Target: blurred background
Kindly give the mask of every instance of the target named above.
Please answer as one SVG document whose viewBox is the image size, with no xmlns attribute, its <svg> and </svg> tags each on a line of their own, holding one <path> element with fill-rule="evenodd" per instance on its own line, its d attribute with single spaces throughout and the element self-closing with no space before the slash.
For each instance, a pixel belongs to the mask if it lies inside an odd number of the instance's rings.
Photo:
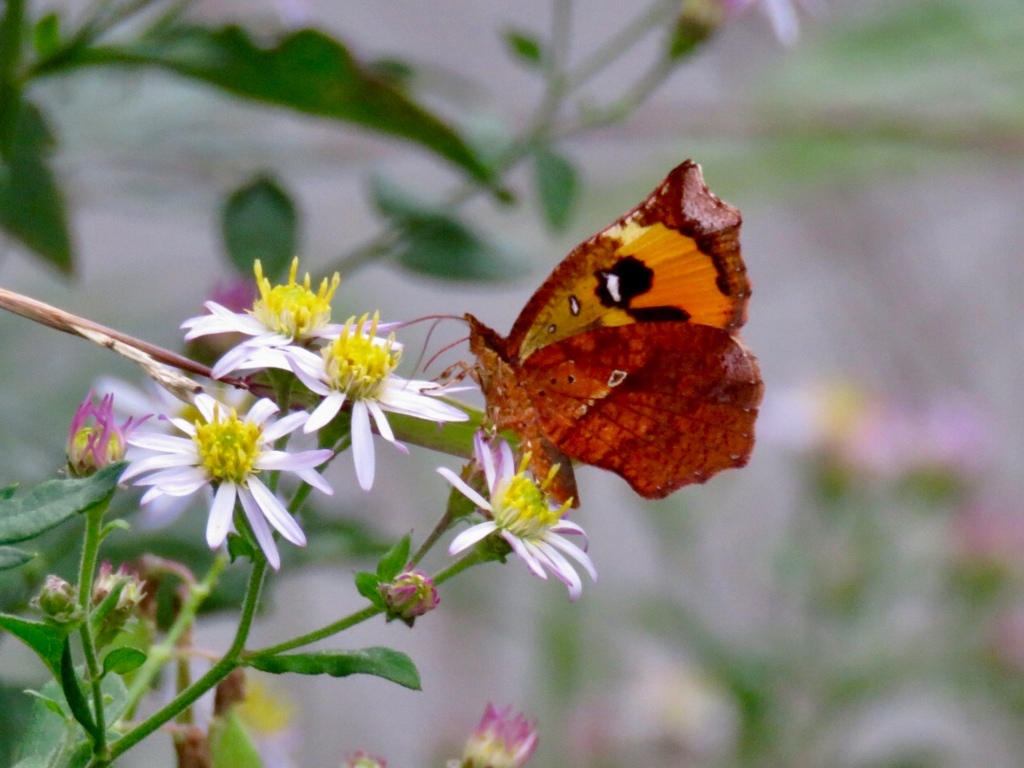
<svg viewBox="0 0 1024 768">
<path fill-rule="evenodd" d="M 157 67 L 86 67 L 38 80 L 30 91 L 55 137 L 50 166 L 65 198 L 68 247 L 45 259 L 12 236 L 0 252 L 1 285 L 173 349 L 181 348 L 180 321 L 197 314 L 211 293 L 238 280 L 222 235 L 227 201 L 262 175 L 293 202 L 302 271 L 346 273 L 334 302 L 336 318 L 378 309 L 386 320 L 471 312 L 503 333 L 547 273 L 573 246 L 635 205 L 684 157 L 700 161 L 711 190 L 743 211 L 742 251 L 755 288 L 743 337 L 762 363 L 766 394 L 751 464 L 658 502 L 642 501 L 617 476 L 581 467 L 579 512 L 601 580 L 570 605 L 562 585 L 534 579 L 519 562 L 483 568 L 444 586 L 439 609 L 415 624 L 369 622 L 325 646 L 390 645 L 411 655 L 423 676 L 422 693 L 372 678 L 259 677 L 256 682 L 271 700 L 258 725 L 279 766 L 333 766 L 358 748 L 384 756 L 392 766 L 438 766 L 455 755 L 488 701 L 514 705 L 540 720 L 536 766 L 846 766 L 861 768 L 1024 766 L 1024 412 L 1018 402 L 1024 375 L 1024 332 L 1013 328 L 1024 290 L 1024 7 L 1016 0 L 820 0 L 798 4 L 713 0 L 634 7 L 609 0 L 444 1 L 204 0 L 189 5 L 189 18 L 205 25 L 243 24 L 259 41 L 312 25 L 337 39 L 459 130 L 480 158 L 494 157 L 539 125 L 544 151 L 502 174 L 515 205 L 466 186 L 467 173 L 412 142 L 341 121 L 247 100 Z M 317 508 L 318 543 L 281 569 L 252 637 L 257 646 L 283 640 L 362 606 L 351 577 L 403 533 L 425 536 L 443 509 L 448 491 L 433 467 L 458 460 L 418 449 L 406 457 L 380 445 L 376 489 L 362 494 L 346 456 L 330 469 L 337 496 Z M 67 424 L 98 375 L 142 381 L 136 369 L 103 350 L 5 313 L 0 318 L 0 484 L 37 482 L 61 468 Z M 453 210 L 474 238 L 449 261 L 428 249 L 364 247 L 395 228 L 397 205 Z M 0 637 L 0 670 L 6 709 L 43 675 L 37 660 Z M 138 535 L 151 549 L 200 557 L 203 514 L 198 508 L 167 530 Z M 593 64 L 594 75 L 545 117 L 546 54 L 570 71 Z M 213 612 L 200 623 L 198 644 L 222 652 L 230 641 L 233 615 Z M 158 736 L 118 764 L 173 765 L 169 738 Z M 40 562 L 0 586 L 8 609 L 53 562 Z M 67 24 L 94 5 L 32 2 L 33 20 L 55 10 Z M 431 351 L 465 332 L 453 323 L 431 339 Z M 425 333 L 403 335 L 413 364 Z M 556 169 L 554 187 L 537 179 L 545 162 Z M 462 346 L 428 374 L 469 355 Z M 680 49 L 669 67 L 663 53 L 674 40 Z"/>
</svg>

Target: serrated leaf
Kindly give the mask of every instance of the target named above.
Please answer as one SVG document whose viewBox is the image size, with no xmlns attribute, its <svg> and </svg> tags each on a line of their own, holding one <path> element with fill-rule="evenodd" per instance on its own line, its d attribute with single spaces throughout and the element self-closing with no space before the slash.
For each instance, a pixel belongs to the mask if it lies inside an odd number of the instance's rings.
<svg viewBox="0 0 1024 768">
<path fill-rule="evenodd" d="M 286 275 L 298 246 L 298 219 L 295 207 L 289 196 L 272 177 L 261 175 L 234 191 L 226 201 L 222 213 L 222 232 L 226 249 L 231 262 L 239 272 L 247 276 L 252 274 L 254 260 L 260 259 L 264 275 L 273 282 Z"/>
<path fill-rule="evenodd" d="M 62 657 L 66 639 L 69 629 L 63 626 L 41 623 L 6 614 L 0 614 L 0 628 L 9 632 L 35 651 L 50 670 L 55 677 L 59 677 Z"/>
<path fill-rule="evenodd" d="M 247 728 L 239 716 L 236 709 L 232 708 L 225 716 L 218 716 L 211 721 L 209 729 L 209 738 L 212 768 L 237 768 L 243 766 L 247 768 L 261 768 L 264 764 Z"/>
<path fill-rule="evenodd" d="M 453 127 L 406 96 L 403 92 L 356 61 L 344 44 L 313 28 L 291 32 L 269 45 L 258 45 L 241 26 L 209 27 L 194 25 L 178 25 L 157 30 L 138 40 L 119 45 L 97 46 L 71 51 L 39 67 L 43 71 L 85 65 L 110 64 L 153 65 L 218 87 L 237 96 L 284 106 L 301 112 L 343 121 L 419 144 L 457 165 L 479 181 L 490 181 L 491 173 Z"/>
<path fill-rule="evenodd" d="M 29 102 L 13 97 L 4 107 L 12 112 L 10 144 L 0 155 L 0 227 L 62 273 L 73 272 L 73 257 L 64 198 L 48 163 L 54 141 L 41 112 Z"/>
<path fill-rule="evenodd" d="M 366 598 L 379 607 L 384 608 L 383 599 L 380 594 L 378 587 L 381 581 L 380 577 L 373 573 L 365 572 L 357 572 L 354 581 L 360 595 Z"/>
<path fill-rule="evenodd" d="M 411 536 L 407 534 L 381 558 L 375 571 L 382 581 L 390 581 L 401 573 L 409 559 L 411 548 Z"/>
<path fill-rule="evenodd" d="M 35 557 L 35 553 L 28 552 L 12 547 L 0 546 L 0 570 L 6 570 L 18 567 L 30 561 Z"/>
<path fill-rule="evenodd" d="M 355 651 L 329 651 L 313 653 L 287 654 L 251 658 L 248 663 L 254 668 L 274 674 L 291 673 L 310 675 L 326 674 L 335 677 L 343 677 L 355 674 L 368 674 L 383 678 L 414 690 L 421 690 L 421 684 L 418 672 L 412 661 L 406 654 L 385 647 L 372 647 Z"/>
<path fill-rule="evenodd" d="M 532 66 L 537 67 L 543 63 L 544 57 L 543 47 L 537 38 L 532 34 L 519 29 L 512 29 L 504 32 L 502 36 L 508 50 L 515 59 Z"/>
<path fill-rule="evenodd" d="M 109 497 L 114 491 L 117 481 L 125 466 L 123 462 L 106 466 L 90 477 L 52 480 L 42 483 L 23 496 L 0 500 L 0 545 L 16 543 L 34 538 L 59 525 L 68 519 Z"/>
<path fill-rule="evenodd" d="M 534 177 L 545 220 L 549 226 L 556 230 L 564 228 L 570 219 L 579 192 L 578 177 L 575 167 L 565 158 L 555 152 L 549 147 L 541 147 L 534 154 Z"/>
<path fill-rule="evenodd" d="M 121 647 L 113 650 L 105 656 L 103 663 L 103 675 L 114 673 L 120 675 L 126 675 L 136 670 L 146 661 L 147 655 L 140 650 L 129 647 Z"/>
</svg>

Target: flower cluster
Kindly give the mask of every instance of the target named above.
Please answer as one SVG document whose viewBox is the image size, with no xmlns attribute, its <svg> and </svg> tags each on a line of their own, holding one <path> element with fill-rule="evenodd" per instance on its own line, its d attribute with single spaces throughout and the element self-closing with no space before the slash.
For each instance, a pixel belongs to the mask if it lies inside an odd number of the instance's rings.
<svg viewBox="0 0 1024 768">
<path fill-rule="evenodd" d="M 201 491 L 210 500 L 205 540 L 212 549 L 221 547 L 233 531 L 260 548 L 273 569 L 282 563 L 275 536 L 304 547 L 307 539 L 294 513 L 276 493 L 283 472 L 327 495 L 334 490 L 320 473 L 335 454 L 332 448 L 288 450 L 291 437 L 315 433 L 335 421 L 345 408 L 351 420 L 334 448 L 350 444 L 359 486 L 370 491 L 375 475 L 373 432 L 404 451 L 387 419 L 387 412 L 438 422 L 466 421 L 466 412 L 437 398 L 441 390 L 434 382 L 405 379 L 395 375 L 403 351 L 390 326 L 381 324 L 376 313 L 332 323 L 330 302 L 340 282 L 338 274 L 314 287 L 309 274 L 299 283 L 297 259 L 292 262 L 287 284 L 273 286 L 255 262 L 258 295 L 250 309 L 237 313 L 212 300 L 205 303 L 210 314 L 185 321 L 186 340 L 214 334 L 240 334 L 245 338 L 217 361 L 211 373 L 217 378 L 239 371 L 278 370 L 272 382 L 292 373 L 294 386 L 304 388 L 304 401 L 315 398 L 309 409 L 285 413 L 268 397 L 248 404 L 228 392 L 196 394 L 188 407 L 168 405 L 147 430 L 128 435 L 128 421 L 119 440 L 132 446 L 131 464 L 121 477 L 147 489 L 142 498 L 143 507 L 163 505 L 180 509 L 182 501 Z M 551 574 L 566 584 L 572 601 L 581 595 L 580 566 L 596 581 L 597 573 L 587 553 L 584 529 L 565 518 L 569 506 L 553 504 L 548 491 L 553 477 L 538 479 L 528 473 L 529 454 L 517 461 L 507 441 L 488 439 L 479 431 L 474 440 L 475 470 L 486 484 L 486 497 L 447 467 L 437 471 L 478 508 L 483 519 L 454 538 L 448 551 L 452 557 L 479 548 L 493 560 L 514 552 L 538 578 Z M 390 584 L 384 597 L 391 615 L 408 623 L 437 604 L 437 593 L 428 577 L 410 572 L 406 581 Z M 566 536 L 582 536 L 582 548 Z M 105 414 L 112 402 L 104 400 Z"/>
</svg>

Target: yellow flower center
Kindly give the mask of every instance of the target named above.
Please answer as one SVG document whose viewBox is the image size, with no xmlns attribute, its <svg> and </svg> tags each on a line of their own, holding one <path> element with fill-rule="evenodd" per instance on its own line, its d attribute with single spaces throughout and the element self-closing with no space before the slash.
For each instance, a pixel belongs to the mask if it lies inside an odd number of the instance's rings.
<svg viewBox="0 0 1024 768">
<path fill-rule="evenodd" d="M 213 480 L 243 483 L 253 472 L 254 465 L 260 454 L 259 443 L 263 428 L 256 424 L 240 420 L 233 408 L 227 418 L 222 420 L 218 409 L 214 415 L 214 420 L 209 423 L 195 422 L 196 432 L 194 439 L 197 446 L 202 465 Z"/>
<path fill-rule="evenodd" d="M 329 323 L 331 314 L 330 302 L 340 282 L 340 275 L 336 272 L 331 280 L 323 279 L 316 294 L 312 291 L 310 274 L 306 273 L 303 284 L 296 283 L 298 256 L 292 260 L 288 284 L 273 286 L 263 274 L 261 262 L 256 259 L 254 267 L 260 298 L 255 301 L 251 314 L 265 326 L 295 341 L 306 339 L 314 332 Z"/>
<path fill-rule="evenodd" d="M 543 483 L 539 484 L 525 472 L 530 458 L 528 453 L 524 458 L 519 471 L 509 479 L 504 485 L 497 488 L 492 501 L 494 519 L 499 527 L 522 539 L 542 539 L 552 527 L 558 523 L 564 513 L 571 506 L 571 501 L 556 509 L 552 509 L 548 501 L 547 488 L 558 467 L 553 468 L 551 474 Z"/>
<path fill-rule="evenodd" d="M 350 398 L 357 400 L 374 399 L 380 395 L 388 378 L 397 366 L 400 358 L 400 350 L 393 348 L 395 338 L 391 335 L 385 340 L 375 339 L 379 316 L 375 312 L 368 333 L 363 331 L 370 316 L 364 315 L 357 320 L 354 316 L 347 321 L 339 337 L 321 350 L 329 385 L 337 391 L 343 392 Z"/>
</svg>

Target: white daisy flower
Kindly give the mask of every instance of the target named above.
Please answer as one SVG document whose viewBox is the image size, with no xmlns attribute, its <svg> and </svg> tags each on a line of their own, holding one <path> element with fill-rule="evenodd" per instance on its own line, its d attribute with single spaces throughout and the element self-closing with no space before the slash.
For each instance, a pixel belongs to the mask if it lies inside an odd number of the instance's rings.
<svg viewBox="0 0 1024 768">
<path fill-rule="evenodd" d="M 168 417 L 179 417 L 191 421 L 200 415 L 195 407 L 178 399 L 168 391 L 149 379 L 140 387 L 119 378 L 110 376 L 101 376 L 96 379 L 95 389 L 114 394 L 113 408 L 115 412 L 137 417 L 147 414 L 163 414 Z M 207 498 L 198 500 L 193 496 L 178 497 L 169 495 L 163 495 L 153 499 L 140 510 L 139 526 L 144 530 L 158 529 L 171 525 L 194 503 L 212 503 L 212 491 L 206 487 L 202 492 Z M 214 382 L 212 388 L 215 399 L 231 408 L 241 410 L 254 398 L 245 390 Z M 175 431 L 170 418 L 160 418 L 147 421 L 147 430 L 171 434 Z M 127 458 L 132 461 L 138 454 L 146 455 L 145 451 L 131 446 Z"/>
<path fill-rule="evenodd" d="M 145 475 L 134 484 L 150 487 L 140 500 L 143 505 L 163 496 L 185 497 L 211 485 L 214 491 L 206 532 L 208 546 L 214 549 L 223 545 L 232 526 L 236 499 L 240 500 L 242 509 L 256 539 L 272 567 L 279 570 L 280 558 L 270 525 L 294 545 L 305 546 L 306 538 L 298 524 L 282 503 L 257 475 L 262 471 L 286 471 L 294 473 L 305 483 L 327 494 L 333 494 L 333 489 L 315 469 L 334 455 L 327 449 L 291 453 L 273 449 L 273 442 L 301 427 L 309 416 L 304 412 L 295 412 L 275 421 L 270 418 L 280 409 L 270 399 L 259 399 L 242 419 L 235 411 L 202 392 L 194 401 L 200 417 L 193 422 L 173 417 L 169 422 L 188 437 L 138 431 L 130 437 L 128 443 L 151 453 L 147 456 L 133 461 L 122 476 L 123 480 Z"/>
<path fill-rule="evenodd" d="M 480 431 L 475 438 L 476 461 L 483 469 L 490 497 L 488 501 L 450 469 L 442 467 L 436 470 L 482 511 L 487 519 L 459 534 L 449 546 L 449 555 L 460 554 L 492 534 L 500 535 L 536 576 L 547 579 L 546 569 L 568 586 L 570 600 L 576 600 L 581 594 L 582 582 L 574 567 L 564 555 L 568 555 L 583 567 L 596 583 L 597 577 L 596 569 L 585 551 L 586 535 L 581 527 L 563 518 L 569 503 L 560 507 L 552 504 L 546 491 L 552 477 L 539 484 L 526 471 L 530 455 L 525 456 L 517 473 L 513 455 L 507 442 L 500 440 L 495 451 L 488 445 Z M 569 541 L 562 534 L 580 535 L 584 537 L 584 549 Z"/>
<path fill-rule="evenodd" d="M 364 490 L 370 490 L 374 481 L 375 465 L 371 420 L 383 438 L 403 450 L 404 446 L 397 442 L 385 415 L 387 411 L 437 422 L 466 421 L 469 417 L 465 412 L 425 393 L 439 388 L 434 382 L 403 379 L 392 374 L 400 359 L 401 347 L 391 338 L 376 337 L 379 317 L 375 314 L 372 320 L 366 315 L 359 319 L 350 318 L 336 339 L 324 346 L 319 355 L 305 349 L 291 348 L 287 358 L 294 373 L 310 390 L 324 398 L 312 412 L 304 427 L 306 433 L 320 429 L 337 415 L 346 401 L 351 402 L 351 444 L 358 482 Z"/>
<path fill-rule="evenodd" d="M 207 301 L 204 305 L 211 313 L 186 320 L 180 327 L 188 331 L 185 336 L 186 341 L 205 335 L 224 333 L 240 333 L 251 338 L 232 348 L 212 367 L 213 378 L 220 378 L 236 370 L 261 367 L 289 368 L 284 354 L 271 354 L 291 345 L 301 345 L 313 339 L 335 337 L 342 326 L 330 323 L 331 311 L 330 302 L 341 280 L 337 271 L 330 280 L 323 278 L 317 293 L 312 291 L 310 274 L 306 274 L 303 284 L 296 283 L 298 260 L 297 256 L 292 262 L 288 284 L 273 286 L 263 274 L 260 260 L 255 260 L 254 269 L 260 296 L 255 301 L 252 309 L 242 313 L 236 313 L 213 301 Z"/>
</svg>

